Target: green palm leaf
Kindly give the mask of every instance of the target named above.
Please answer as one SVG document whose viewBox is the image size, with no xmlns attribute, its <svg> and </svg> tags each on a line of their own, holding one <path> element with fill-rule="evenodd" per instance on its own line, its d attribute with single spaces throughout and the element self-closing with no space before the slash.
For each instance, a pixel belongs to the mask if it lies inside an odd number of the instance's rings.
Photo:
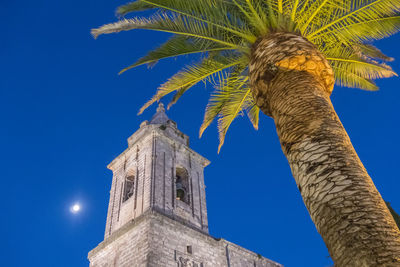
<svg viewBox="0 0 400 267">
<path fill-rule="evenodd" d="M 396 15 L 400 8 L 400 0 L 376 0 L 374 1 L 359 1 L 363 4 L 358 8 L 349 10 L 350 12 L 342 16 L 333 19 L 328 17 L 325 25 L 310 33 L 307 37 L 311 39 L 314 36 L 325 31 L 330 31 L 348 26 L 356 23 L 360 23 L 390 16 Z"/>
<path fill-rule="evenodd" d="M 358 88 L 371 91 L 375 91 L 379 89 L 378 88 L 375 83 L 371 80 L 361 77 L 358 75 L 347 71 L 340 68 L 335 68 L 335 72 L 334 72 L 336 83 L 337 84 L 341 86 L 349 87 Z"/>
<path fill-rule="evenodd" d="M 92 35 L 96 38 L 100 35 L 135 29 L 145 29 L 161 31 L 198 38 L 206 39 L 214 42 L 220 44 L 232 47 L 237 49 L 240 48 L 240 41 L 233 35 L 214 27 L 180 15 L 155 14 L 152 18 L 142 18 L 124 19 L 114 23 L 103 25 L 102 27 L 92 30 Z"/>
<path fill-rule="evenodd" d="M 327 57 L 333 69 L 335 70 L 338 68 L 344 71 L 355 74 L 361 77 L 368 79 L 373 79 L 391 77 L 397 74 L 392 71 L 390 67 L 386 66 L 386 65 L 369 62 L 359 59 L 339 58 L 331 57 Z"/>
<path fill-rule="evenodd" d="M 364 56 L 368 58 L 376 59 L 384 61 L 391 61 L 395 60 L 391 57 L 389 57 L 383 53 L 377 48 L 369 44 L 356 44 L 353 46 L 354 52 L 355 54 L 361 57 Z"/>
<path fill-rule="evenodd" d="M 222 109 L 222 108 L 229 99 L 230 97 L 230 93 L 232 93 L 228 90 L 218 90 L 213 93 L 212 93 L 208 104 L 205 111 L 203 122 L 200 128 L 199 135 L 201 138 L 204 132 L 220 113 Z"/>
<path fill-rule="evenodd" d="M 228 10 L 226 9 L 226 5 L 221 5 L 221 1 L 209 0 L 197 1 L 193 1 L 189 5 L 187 1 L 177 0 L 140 0 L 146 3 L 162 9 L 182 15 L 186 17 L 192 18 L 201 22 L 206 23 L 220 29 L 230 32 L 234 34 L 242 37 L 251 41 L 255 41 L 255 37 L 251 35 L 246 34 L 246 29 L 244 24 L 240 27 L 245 29 L 240 29 L 236 24 L 232 23 L 232 19 L 234 22 L 235 20 L 232 16 L 228 16 Z M 217 21 L 213 20 L 216 16 L 220 19 Z"/>
<path fill-rule="evenodd" d="M 221 75 L 220 84 L 216 86 L 217 90 L 211 94 L 211 96 L 208 105 L 207 105 L 204 117 L 203 122 L 200 128 L 199 134 L 200 138 L 204 132 L 218 115 L 220 114 L 221 110 L 228 100 L 229 100 L 231 92 L 231 88 L 235 88 L 235 84 L 237 86 L 242 84 L 242 79 L 240 75 L 244 68 L 238 68 L 229 74 L 224 73 Z"/>
<path fill-rule="evenodd" d="M 232 47 L 226 46 L 221 45 L 206 39 L 193 38 L 189 38 L 185 36 L 178 35 L 171 38 L 168 41 L 158 48 L 151 51 L 146 56 L 141 58 L 131 65 L 127 67 L 120 71 L 120 74 L 132 68 L 145 64 L 152 66 L 158 62 L 161 59 L 198 53 L 213 52 L 233 49 Z"/>
<path fill-rule="evenodd" d="M 382 55 L 378 50 L 374 50 L 370 47 L 366 46 L 348 47 L 343 47 L 337 46 L 334 48 L 332 48 L 325 52 L 326 58 L 330 63 L 335 73 L 337 68 L 343 72 L 347 72 L 367 79 L 373 79 L 389 77 L 396 75 L 396 74 L 388 65 L 372 60 L 373 56 Z M 361 49 L 369 49 L 369 53 L 368 56 L 364 55 L 361 51 Z"/>
<path fill-rule="evenodd" d="M 252 121 L 257 125 L 258 122 L 256 110 L 252 109 L 254 107 L 254 103 L 252 99 L 250 88 L 248 86 L 248 76 L 239 76 L 240 70 L 232 75 L 225 78 L 221 81 L 220 85 L 215 92 L 211 94 L 210 100 L 207 106 L 203 122 L 200 128 L 200 137 L 204 131 L 217 116 L 218 118 L 218 125 L 220 144 L 219 143 L 218 153 L 224 142 L 226 134 L 231 124 L 236 117 L 244 111 L 250 109 Z"/>
<path fill-rule="evenodd" d="M 392 17 L 378 18 L 373 18 L 368 20 L 339 27 L 332 31 L 325 31 L 325 32 L 315 36 L 310 36 L 309 39 L 312 40 L 315 38 L 328 38 L 329 36 L 336 35 L 336 36 L 349 41 L 357 41 L 359 42 L 371 40 L 378 40 L 387 37 L 396 33 L 400 30 L 400 16 L 390 16 Z"/>
<path fill-rule="evenodd" d="M 213 81 L 212 78 L 219 73 L 226 69 L 231 68 L 242 63 L 244 58 L 238 57 L 233 54 L 228 55 L 230 56 L 219 56 L 210 58 L 206 58 L 198 64 L 188 66 L 173 76 L 165 83 L 159 87 L 156 94 L 140 109 L 139 114 L 140 114 L 148 107 L 155 102 L 160 100 L 161 98 L 170 93 L 185 88 L 185 91 L 194 85 L 201 81 Z"/>
<path fill-rule="evenodd" d="M 249 30 L 244 24 L 239 28 L 235 22 L 237 19 L 234 11 L 231 6 L 224 4 L 220 1 L 216 0 L 190 1 L 190 2 L 183 0 L 140 0 L 123 6 L 118 11 L 121 15 L 130 12 L 140 11 L 150 7 L 182 15 L 186 17 L 194 19 L 200 22 L 204 22 L 214 26 L 242 37 L 251 41 L 255 41 L 254 35 L 248 34 Z M 216 22 L 214 19 L 215 17 L 219 18 Z"/>
<path fill-rule="evenodd" d="M 116 12 L 118 15 L 122 15 L 122 16 L 132 12 L 144 11 L 145 10 L 152 9 L 155 7 L 144 2 L 139 0 L 139 1 L 130 2 L 130 3 L 118 7 Z"/>
<path fill-rule="evenodd" d="M 254 129 L 258 130 L 259 121 L 260 109 L 255 103 L 253 97 L 251 96 L 252 97 L 248 97 L 248 104 L 249 108 L 246 111 L 249 118 L 254 128 Z"/>
<path fill-rule="evenodd" d="M 243 111 L 249 108 L 251 101 L 248 100 L 252 98 L 251 93 L 251 89 L 246 85 L 247 77 L 245 77 L 239 82 L 241 83 L 231 88 L 229 98 L 226 102 L 222 107 L 220 113 L 218 121 L 219 141 L 218 153 L 224 143 L 226 134 L 231 124 L 238 115 Z"/>
</svg>

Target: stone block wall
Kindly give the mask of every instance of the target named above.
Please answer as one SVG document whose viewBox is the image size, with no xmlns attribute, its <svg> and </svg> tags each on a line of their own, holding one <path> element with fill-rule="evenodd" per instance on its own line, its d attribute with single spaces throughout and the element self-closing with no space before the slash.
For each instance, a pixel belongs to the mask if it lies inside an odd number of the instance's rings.
<svg viewBox="0 0 400 267">
<path fill-rule="evenodd" d="M 128 139 L 128 148 L 109 164 L 108 168 L 113 171 L 113 176 L 106 224 L 105 239 L 129 221 L 138 217 L 148 209 L 154 207 L 163 213 L 180 217 L 184 220 L 191 223 L 203 231 L 208 233 L 208 227 L 203 170 L 208 161 L 187 147 L 188 139 L 186 135 L 177 135 L 178 130 L 165 125 L 144 125 Z M 176 199 L 175 190 L 175 175 L 177 166 L 183 168 L 189 173 L 189 185 L 190 203 L 185 203 Z M 134 176 L 134 193 L 132 197 L 123 202 L 124 183 L 127 176 Z M 176 139 L 182 139 L 179 143 Z"/>
<path fill-rule="evenodd" d="M 160 131 L 164 130 L 157 130 L 155 142 L 154 174 L 153 195 L 153 200 L 152 205 L 167 214 L 173 214 L 180 217 L 194 225 L 203 231 L 208 232 L 208 225 L 206 205 L 204 178 L 203 173 L 204 163 L 204 159 L 189 149 L 185 144 L 176 142 L 174 140 L 167 137 Z M 188 173 L 188 192 L 190 199 L 189 204 L 176 199 L 175 190 L 175 178 L 176 168 L 184 168 Z"/>
<path fill-rule="evenodd" d="M 150 202 L 151 184 L 150 173 L 152 162 L 152 147 L 153 135 L 147 135 L 142 138 L 133 146 L 127 149 L 107 167 L 113 171 L 113 176 L 106 224 L 105 237 L 106 238 L 129 221 L 138 217 L 150 207 Z M 135 177 L 134 182 L 134 195 L 125 202 L 122 201 L 123 187 L 124 187 L 125 179 L 128 175 L 132 175 Z"/>
<path fill-rule="evenodd" d="M 203 232 L 189 224 L 178 221 L 155 210 L 150 209 L 134 221 L 130 222 L 115 232 L 107 239 L 96 248 L 89 253 L 90 267 L 129 267 L 133 266 L 142 267 L 212 267 L 216 266 L 227 267 L 279 267 L 283 266 L 237 245 L 222 239 L 216 239 Z"/>
<path fill-rule="evenodd" d="M 148 267 L 148 258 L 150 254 L 149 236 L 150 228 L 150 221 L 143 216 L 136 221 L 133 221 L 127 224 L 111 235 L 90 252 L 89 253 L 88 258 L 90 262 L 90 267 Z"/>
</svg>

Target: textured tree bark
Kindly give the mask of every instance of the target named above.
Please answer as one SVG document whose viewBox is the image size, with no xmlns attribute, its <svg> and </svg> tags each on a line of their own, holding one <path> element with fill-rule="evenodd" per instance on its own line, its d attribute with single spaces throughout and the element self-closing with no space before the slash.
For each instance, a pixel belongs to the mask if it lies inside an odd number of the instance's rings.
<svg viewBox="0 0 400 267">
<path fill-rule="evenodd" d="M 323 239 L 336 266 L 400 266 L 400 232 L 380 195 L 357 155 L 330 101 L 330 94 L 333 88 L 333 73 L 328 63 L 312 44 L 300 36 L 287 33 L 276 33 L 259 40 L 253 47 L 249 69 L 249 73 L 253 94 L 257 104 L 263 112 L 274 119 L 283 151 L 288 160 L 297 185 L 312 219 Z"/>
</svg>

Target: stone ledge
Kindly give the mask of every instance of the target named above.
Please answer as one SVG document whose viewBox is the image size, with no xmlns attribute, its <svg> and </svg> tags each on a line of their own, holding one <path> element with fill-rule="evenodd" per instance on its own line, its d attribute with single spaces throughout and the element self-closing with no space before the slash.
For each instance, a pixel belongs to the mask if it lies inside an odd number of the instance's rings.
<svg viewBox="0 0 400 267">
<path fill-rule="evenodd" d="M 158 137 L 163 138 L 167 141 L 173 144 L 176 140 L 162 133 L 160 129 L 158 129 L 157 125 L 149 125 L 148 128 L 139 129 L 139 131 L 135 133 L 130 137 L 128 139 L 135 135 L 140 131 L 140 133 L 148 131 L 147 132 L 147 134 L 144 133 L 141 135 L 118 156 L 107 165 L 107 169 L 114 170 L 116 165 L 120 164 L 124 161 L 121 160 L 125 154 L 127 154 L 135 144 L 136 144 L 147 138 L 151 138 L 150 134 L 154 134 Z M 190 153 L 195 157 L 199 158 L 203 164 L 203 168 L 209 165 L 210 161 L 203 156 L 196 152 L 188 146 L 184 145 L 183 147 Z"/>
<path fill-rule="evenodd" d="M 205 233 L 198 229 L 184 222 L 180 221 L 179 221 L 172 216 L 169 216 L 165 214 L 161 213 L 156 210 L 153 210 L 152 215 L 153 213 L 156 217 L 160 217 L 161 219 L 165 219 L 170 220 L 171 223 L 175 224 L 179 223 L 201 234 L 207 239 L 212 242 L 216 242 L 219 246 L 223 246 L 224 247 L 228 246 L 230 250 L 235 249 L 249 255 L 253 260 L 258 261 L 266 262 L 277 267 L 282 267 L 284 266 L 280 264 L 261 255 L 257 253 L 247 249 L 241 246 L 226 240 L 222 238 L 216 238 L 212 236 L 207 233 Z"/>
</svg>

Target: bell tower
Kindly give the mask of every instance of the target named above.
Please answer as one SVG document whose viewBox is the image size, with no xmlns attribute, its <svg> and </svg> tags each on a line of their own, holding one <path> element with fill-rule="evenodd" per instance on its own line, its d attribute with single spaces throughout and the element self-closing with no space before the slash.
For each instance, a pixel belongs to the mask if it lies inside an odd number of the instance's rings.
<svg viewBox="0 0 400 267">
<path fill-rule="evenodd" d="M 189 140 L 188 136 L 179 131 L 176 123 L 167 117 L 163 104 L 160 103 L 155 114 L 149 122 L 145 121 L 141 123 L 140 129 L 128 138 L 128 148 L 107 166 L 113 173 L 105 234 L 106 238 L 132 220 L 134 220 L 150 209 L 192 226 L 208 234 L 208 228 L 203 168 L 208 165 L 209 161 L 189 148 Z"/>
<path fill-rule="evenodd" d="M 91 267 L 209 267 L 215 266 L 230 267 L 281 267 L 283 266 L 221 238 L 215 238 L 209 235 L 203 169 L 209 164 L 208 160 L 189 148 L 189 138 L 178 129 L 176 123 L 168 118 L 165 112 L 164 106 L 160 103 L 155 114 L 150 121 L 144 121 L 136 132 L 128 138 L 128 148 L 107 166 L 113 173 L 109 201 L 104 241 L 87 254 Z"/>
</svg>

